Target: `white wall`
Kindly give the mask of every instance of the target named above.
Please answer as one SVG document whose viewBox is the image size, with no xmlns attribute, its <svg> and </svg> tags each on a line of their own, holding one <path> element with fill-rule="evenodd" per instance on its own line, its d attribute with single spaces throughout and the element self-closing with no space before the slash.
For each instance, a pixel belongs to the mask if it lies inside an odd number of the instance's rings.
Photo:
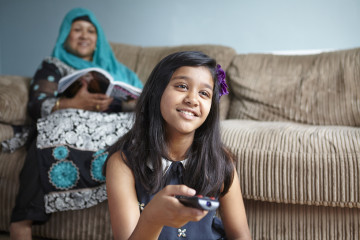
<svg viewBox="0 0 360 240">
<path fill-rule="evenodd" d="M 233 47 L 239 53 L 297 50 L 332 49 L 340 49 L 360 47 L 360 0 L 225 0 L 183 0 L 179 1 L 167 0 L 0 0 L 0 74 L 14 74 L 28 76 L 32 76 L 42 59 L 50 54 L 56 39 L 59 26 L 66 12 L 75 7 L 85 7 L 93 11 L 97 17 L 110 41 L 145 46 L 168 46 L 188 44 L 219 44 Z"/>
</svg>

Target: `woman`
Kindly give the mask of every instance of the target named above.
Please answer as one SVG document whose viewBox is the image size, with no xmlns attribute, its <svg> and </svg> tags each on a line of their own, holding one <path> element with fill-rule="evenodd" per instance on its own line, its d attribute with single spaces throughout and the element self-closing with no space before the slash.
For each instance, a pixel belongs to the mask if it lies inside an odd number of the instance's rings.
<svg viewBox="0 0 360 240">
<path fill-rule="evenodd" d="M 86 81 L 82 81 L 82 86 L 71 99 L 57 94 L 58 81 L 63 77 L 77 70 L 92 67 L 99 67 L 108 71 L 116 81 L 122 81 L 137 87 L 142 87 L 142 83 L 132 71 L 117 61 L 95 16 L 88 9 L 78 8 L 72 10 L 66 15 L 60 28 L 59 35 L 51 57 L 45 59 L 35 74 L 30 87 L 30 97 L 28 105 L 29 114 L 37 123 L 37 138 L 32 142 L 20 176 L 20 187 L 11 219 L 10 232 L 12 239 L 31 239 L 31 225 L 47 222 L 50 213 L 58 211 L 82 209 L 93 206 L 103 201 L 107 198 L 104 185 L 105 179 L 101 172 L 102 166 L 107 156 L 104 150 L 132 126 L 132 113 L 123 113 L 131 104 L 112 99 L 104 94 L 88 92 Z"/>
</svg>

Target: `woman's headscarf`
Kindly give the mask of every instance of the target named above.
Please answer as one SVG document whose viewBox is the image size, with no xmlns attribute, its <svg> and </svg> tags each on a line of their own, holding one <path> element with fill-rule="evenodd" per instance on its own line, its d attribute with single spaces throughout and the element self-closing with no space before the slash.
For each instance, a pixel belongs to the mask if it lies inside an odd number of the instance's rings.
<svg viewBox="0 0 360 240">
<path fill-rule="evenodd" d="M 118 62 L 107 40 L 103 31 L 94 14 L 89 10 L 82 8 L 76 8 L 68 12 L 62 23 L 59 31 L 59 35 L 52 53 L 52 56 L 57 58 L 76 69 L 82 69 L 92 67 L 99 67 L 108 71 L 116 81 L 122 81 L 137 87 L 142 87 L 142 83 L 133 71 L 132 71 L 124 65 Z M 92 24 L 96 27 L 97 33 L 97 38 L 96 49 L 94 52 L 92 61 L 87 61 L 80 58 L 73 54 L 72 54 L 65 50 L 64 45 L 70 32 L 73 20 L 82 16 L 88 16 Z"/>
</svg>

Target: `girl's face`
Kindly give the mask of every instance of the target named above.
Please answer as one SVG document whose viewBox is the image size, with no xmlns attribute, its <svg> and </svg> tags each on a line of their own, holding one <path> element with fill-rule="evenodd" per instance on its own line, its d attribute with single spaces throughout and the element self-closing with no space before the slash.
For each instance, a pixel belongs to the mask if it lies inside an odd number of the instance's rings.
<svg viewBox="0 0 360 240">
<path fill-rule="evenodd" d="M 97 32 L 95 26 L 87 21 L 79 20 L 72 23 L 71 29 L 66 41 L 65 46 L 66 50 L 75 55 L 85 60 L 91 61 L 93 56 L 94 51 L 96 47 L 97 37 Z"/>
<path fill-rule="evenodd" d="M 168 84 L 163 93 L 160 104 L 160 108 L 162 116 L 165 120 L 167 137 L 173 134 L 190 134 L 194 135 L 196 129 L 200 127 L 204 122 L 209 114 L 212 102 L 212 98 L 214 85 L 213 79 L 208 68 L 203 66 L 195 67 L 184 66 L 177 69 L 173 74 Z"/>
</svg>

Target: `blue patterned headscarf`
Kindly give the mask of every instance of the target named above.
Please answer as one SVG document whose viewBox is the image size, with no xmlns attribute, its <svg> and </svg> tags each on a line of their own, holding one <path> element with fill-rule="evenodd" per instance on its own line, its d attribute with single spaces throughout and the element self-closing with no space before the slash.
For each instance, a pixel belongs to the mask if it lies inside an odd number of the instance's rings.
<svg viewBox="0 0 360 240">
<path fill-rule="evenodd" d="M 103 31 L 94 14 L 89 10 L 82 8 L 76 8 L 68 12 L 62 23 L 59 31 L 59 35 L 52 53 L 52 56 L 57 58 L 76 69 L 82 69 L 92 67 L 99 67 L 105 69 L 113 76 L 115 80 L 125 82 L 134 86 L 142 88 L 142 83 L 139 79 L 136 74 L 124 65 L 117 61 L 109 43 L 108 42 Z M 72 54 L 65 50 L 64 45 L 70 32 L 73 20 L 82 16 L 88 16 L 90 20 L 97 30 L 97 37 L 96 50 L 94 51 L 93 60 L 89 61 L 84 60 Z"/>
</svg>

